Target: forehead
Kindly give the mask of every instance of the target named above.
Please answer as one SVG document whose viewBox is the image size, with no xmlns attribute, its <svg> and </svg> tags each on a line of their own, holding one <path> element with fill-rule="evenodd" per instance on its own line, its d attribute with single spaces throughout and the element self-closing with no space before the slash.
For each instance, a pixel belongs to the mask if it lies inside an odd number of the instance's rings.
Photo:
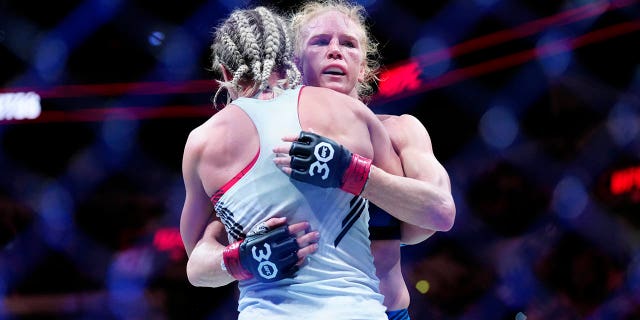
<svg viewBox="0 0 640 320">
<path fill-rule="evenodd" d="M 360 26 L 343 13 L 336 11 L 325 11 L 310 19 L 303 29 L 307 37 L 311 37 L 320 34 L 326 34 L 348 36 L 361 40 L 363 32 L 361 26 Z"/>
</svg>

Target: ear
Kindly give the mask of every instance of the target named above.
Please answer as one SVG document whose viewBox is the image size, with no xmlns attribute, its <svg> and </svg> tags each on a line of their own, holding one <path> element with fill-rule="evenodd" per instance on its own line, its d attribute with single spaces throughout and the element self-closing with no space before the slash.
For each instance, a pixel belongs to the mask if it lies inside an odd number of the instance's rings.
<svg viewBox="0 0 640 320">
<path fill-rule="evenodd" d="M 364 62 L 361 62 L 360 69 L 358 75 L 358 82 L 364 82 L 365 80 L 365 72 L 366 62 L 362 61 Z"/>
<path fill-rule="evenodd" d="M 222 64 L 220 64 L 220 67 L 222 71 L 222 75 L 225 82 L 231 81 L 233 78 L 233 76 L 231 72 Z"/>
<path fill-rule="evenodd" d="M 292 60 L 294 64 L 298 69 L 298 71 L 302 73 L 302 60 L 298 57 L 294 56 Z"/>
</svg>

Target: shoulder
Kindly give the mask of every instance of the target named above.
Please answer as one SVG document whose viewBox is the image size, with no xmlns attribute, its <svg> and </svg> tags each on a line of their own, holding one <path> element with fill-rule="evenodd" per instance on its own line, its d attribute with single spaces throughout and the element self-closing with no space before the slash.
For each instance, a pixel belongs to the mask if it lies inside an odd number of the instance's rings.
<svg viewBox="0 0 640 320">
<path fill-rule="evenodd" d="M 397 115 L 388 115 L 377 115 L 381 121 L 389 135 L 395 148 L 400 149 L 409 145 L 420 145 L 425 144 L 424 147 L 430 146 L 430 137 L 426 128 L 420 120 L 414 116 L 409 114 Z"/>
<path fill-rule="evenodd" d="M 345 94 L 338 92 L 334 90 L 322 87 L 305 86 L 301 92 L 301 96 L 311 98 L 317 101 L 329 101 L 333 104 L 340 103 L 346 106 L 352 106 L 358 108 L 367 107 L 361 101 Z"/>
<path fill-rule="evenodd" d="M 229 112 L 230 108 L 227 106 L 208 119 L 203 123 L 197 127 L 191 130 L 188 136 L 187 141 L 187 146 L 195 148 L 200 148 L 206 145 L 207 137 L 219 131 L 223 130 L 230 125 Z"/>
<path fill-rule="evenodd" d="M 377 115 L 378 118 L 383 124 L 388 131 L 407 134 L 423 136 L 429 136 L 426 128 L 420 120 L 414 116 L 409 114 L 397 115 L 393 115 L 383 114 L 381 115 Z"/>
<path fill-rule="evenodd" d="M 384 123 L 386 127 L 417 129 L 426 131 L 426 129 L 420 120 L 414 116 L 409 114 L 396 115 L 382 114 L 377 114 L 378 119 Z"/>
<path fill-rule="evenodd" d="M 230 135 L 229 132 L 243 133 L 247 131 L 244 126 L 243 121 L 239 121 L 239 113 L 243 113 L 239 108 L 229 105 L 217 113 L 202 124 L 191 131 L 188 136 L 185 147 L 185 156 L 192 154 L 197 159 L 202 156 L 212 153 L 226 155 L 232 155 L 237 148 L 236 140 L 237 134 Z"/>
</svg>

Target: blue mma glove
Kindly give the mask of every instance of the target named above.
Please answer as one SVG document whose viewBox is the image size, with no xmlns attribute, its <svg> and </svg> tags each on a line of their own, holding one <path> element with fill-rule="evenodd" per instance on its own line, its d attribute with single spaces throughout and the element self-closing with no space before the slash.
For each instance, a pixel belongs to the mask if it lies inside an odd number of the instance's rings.
<svg viewBox="0 0 640 320">
<path fill-rule="evenodd" d="M 289 233 L 287 224 L 270 230 L 263 225 L 257 231 L 249 233 L 245 239 L 233 243 L 227 246 L 223 253 L 223 259 L 224 267 L 230 275 L 239 280 L 247 280 L 255 277 L 259 282 L 272 282 L 286 278 L 293 278 L 298 269 L 296 265 L 298 260 L 297 253 L 299 249 L 295 235 Z"/>
<path fill-rule="evenodd" d="M 308 183 L 325 188 L 338 188 L 355 195 L 360 195 L 364 188 L 368 179 L 371 165 L 371 160 L 356 154 L 352 153 L 346 148 L 331 139 L 309 132 L 302 131 L 298 139 L 292 143 L 289 153 L 292 159 L 290 165 L 292 170 L 291 178 L 300 181 Z"/>
</svg>

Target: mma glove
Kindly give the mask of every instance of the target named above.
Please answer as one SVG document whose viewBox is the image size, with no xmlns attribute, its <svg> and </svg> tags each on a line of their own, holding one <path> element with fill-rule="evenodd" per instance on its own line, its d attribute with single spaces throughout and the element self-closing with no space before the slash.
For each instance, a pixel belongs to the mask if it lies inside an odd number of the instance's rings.
<svg viewBox="0 0 640 320">
<path fill-rule="evenodd" d="M 223 252 L 223 263 L 222 267 L 231 275 L 238 280 L 246 280 L 254 278 L 261 282 L 272 282 L 286 278 L 293 278 L 298 268 L 296 264 L 298 260 L 297 253 L 299 247 L 296 240 L 296 236 L 289 233 L 287 224 L 271 230 L 263 226 L 258 232 L 250 232 L 246 238 L 235 242 L 227 246 Z"/>
<path fill-rule="evenodd" d="M 290 166 L 292 170 L 291 178 L 325 188 L 338 188 L 355 195 L 360 195 L 364 188 L 368 179 L 371 166 L 371 160 L 351 152 L 345 147 L 330 139 L 310 132 L 302 131 L 297 140 L 293 142 L 289 153 L 291 157 L 291 162 Z"/>
</svg>

